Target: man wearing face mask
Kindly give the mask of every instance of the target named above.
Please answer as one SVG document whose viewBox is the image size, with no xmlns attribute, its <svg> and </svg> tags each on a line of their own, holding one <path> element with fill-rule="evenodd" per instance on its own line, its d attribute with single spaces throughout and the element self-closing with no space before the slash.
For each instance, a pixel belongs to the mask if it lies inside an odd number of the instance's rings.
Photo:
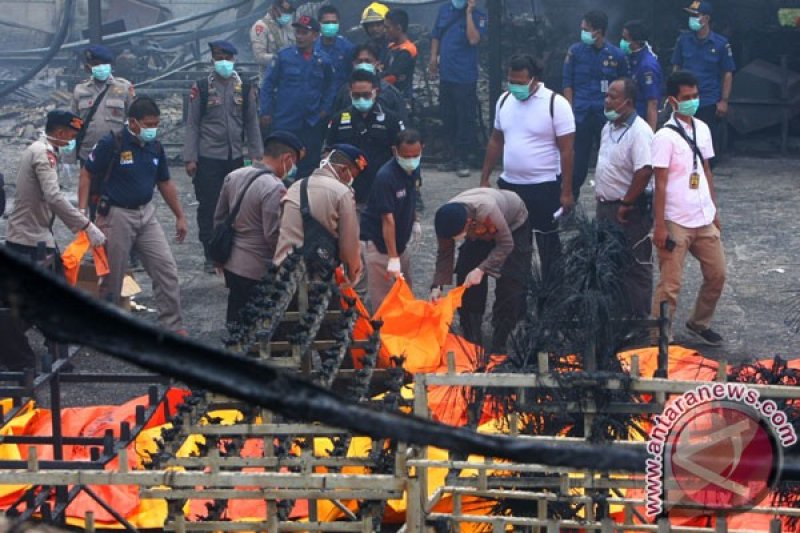
<svg viewBox="0 0 800 533">
<path fill-rule="evenodd" d="M 710 26 L 713 9 L 712 2 L 705 1 L 693 1 L 685 11 L 689 13 L 689 31 L 682 33 L 677 40 L 672 57 L 673 69 L 690 71 L 699 79 L 700 107 L 696 116 L 710 127 L 715 147 L 715 153 L 720 153 L 719 139 L 721 122 L 727 115 L 735 65 L 731 46 L 726 38 L 712 31 Z"/>
<path fill-rule="evenodd" d="M 289 189 L 283 201 L 283 212 L 274 263 L 279 264 L 296 248 L 302 250 L 306 259 L 306 265 L 312 278 L 328 280 L 331 274 L 326 261 L 332 260 L 335 265 L 344 264 L 346 277 L 353 286 L 361 278 L 363 267 L 361 260 L 358 218 L 351 184 L 356 177 L 368 167 L 368 160 L 361 150 L 351 145 L 335 145 L 320 166 L 308 178 L 294 183 Z M 330 255 L 321 260 L 314 254 L 322 248 Z M 303 216 L 303 204 L 308 210 L 308 218 Z"/>
<path fill-rule="evenodd" d="M 575 121 L 572 111 L 566 99 L 550 90 L 541 82 L 542 68 L 539 62 L 529 55 L 521 54 L 511 58 L 508 70 L 508 91 L 499 98 L 496 107 L 494 128 L 488 144 L 480 183 L 481 187 L 490 187 L 491 173 L 503 156 L 503 171 L 497 182 L 499 188 L 516 192 L 525 203 L 530 217 L 530 226 L 535 232 L 541 275 L 545 276 L 561 253 L 561 245 L 558 233 L 558 223 L 554 215 L 561 207 L 568 212 L 574 205 L 572 193 L 572 165 L 574 154 Z"/>
<path fill-rule="evenodd" d="M 372 2 L 362 11 L 361 24 L 367 37 L 367 42 L 373 46 L 378 54 L 378 60 L 381 65 L 385 65 L 388 59 L 389 45 L 384 24 L 385 18 L 390 9 L 387 6 L 378 2 Z"/>
<path fill-rule="evenodd" d="M 596 172 L 596 219 L 619 227 L 625 235 L 626 243 L 635 259 L 626 272 L 624 282 L 632 316 L 639 318 L 648 318 L 652 303 L 652 268 L 651 264 L 652 247 L 648 237 L 652 224 L 645 193 L 652 176 L 651 148 L 653 132 L 644 119 L 637 115 L 634 105 L 636 101 L 636 83 L 631 79 L 625 78 L 612 83 L 607 94 L 605 115 L 608 121 L 602 132 Z"/>
<path fill-rule="evenodd" d="M 407 111 L 404 97 L 395 87 L 382 78 L 382 74 L 378 62 L 378 54 L 373 45 L 367 43 L 356 46 L 353 53 L 352 71 L 362 70 L 377 76 L 379 80 L 379 90 L 376 102 L 385 110 L 395 114 L 402 122 L 407 122 Z M 350 85 L 347 83 L 338 90 L 333 106 L 333 114 L 335 115 L 350 108 L 352 104 Z"/>
<path fill-rule="evenodd" d="M 366 243 L 366 268 L 369 297 L 373 312 L 377 311 L 397 277 L 403 277 L 411 286 L 410 243 L 419 243 L 422 235 L 421 225 L 416 212 L 417 198 L 416 184 L 420 177 L 420 164 L 423 147 L 420 135 L 416 130 L 410 129 L 399 132 L 393 146 L 394 158 L 383 165 L 376 175 L 366 208 L 361 216 L 361 237 Z"/>
<path fill-rule="evenodd" d="M 245 306 L 255 287 L 265 274 L 268 264 L 272 262 L 278 240 L 281 208 L 280 203 L 286 191 L 282 180 L 296 174 L 296 164 L 300 159 L 304 148 L 300 140 L 289 132 L 276 131 L 264 140 L 264 155 L 262 161 L 255 161 L 252 166 L 239 169 L 226 176 L 214 217 L 215 226 L 222 224 L 239 205 L 233 224 L 234 236 L 230 257 L 222 267 L 228 291 L 227 323 L 238 321 L 240 310 Z"/>
<path fill-rule="evenodd" d="M 290 0 L 275 0 L 264 18 L 257 21 L 250 30 L 250 38 L 253 55 L 256 63 L 260 66 L 262 71 L 270 65 L 275 54 L 284 47 L 294 44 L 295 40 L 293 31 L 291 27 L 294 17 L 295 8 Z"/>
<path fill-rule="evenodd" d="M 652 154 L 655 177 L 654 222 L 653 242 L 658 250 L 660 274 L 653 301 L 653 315 L 657 317 L 662 300 L 668 302 L 670 319 L 673 319 L 681 286 L 687 253 L 693 255 L 700 263 L 703 279 L 694 308 L 686 324 L 688 332 L 706 344 L 715 346 L 722 344 L 723 338 L 709 327 L 725 283 L 726 266 L 720 231 L 721 225 L 713 179 L 709 161 L 714 155 L 713 143 L 708 126 L 695 117 L 700 101 L 697 77 L 686 71 L 679 71 L 672 74 L 667 81 L 668 100 L 674 111 L 673 116 L 655 135 L 652 146 Z"/>
<path fill-rule="evenodd" d="M 351 102 L 350 108 L 334 116 L 329 125 L 326 141 L 327 148 L 341 143 L 354 145 L 363 150 L 370 163 L 369 168 L 364 171 L 354 183 L 356 201 L 361 211 L 367 202 L 375 175 L 380 168 L 393 157 L 392 147 L 398 133 L 404 129 L 404 124 L 392 113 L 386 110 L 377 102 L 378 88 L 378 80 L 374 75 L 362 70 L 356 70 L 350 78 Z"/>
<path fill-rule="evenodd" d="M 482 344 L 481 330 L 488 291 L 487 274 L 496 279 L 495 301 L 492 312 L 493 335 L 489 353 L 506 353 L 507 338 L 524 313 L 530 266 L 531 245 L 528 212 L 522 199 L 513 191 L 482 188 L 464 191 L 439 208 L 435 216 L 435 229 L 438 240 L 436 267 L 430 299 L 436 301 L 441 296 L 444 286 L 452 283 L 454 271 L 457 284 L 467 287 L 459 313 L 461 327 L 465 338 L 473 343 Z M 459 249 L 458 260 L 455 259 L 456 242 L 466 239 Z"/>
<path fill-rule="evenodd" d="M 208 244 L 213 232 L 213 218 L 223 181 L 226 175 L 244 165 L 245 141 L 251 160 L 260 160 L 263 154 L 263 148 L 258 118 L 257 88 L 254 83 L 242 80 L 234 69 L 237 50 L 234 45 L 226 41 L 209 42 L 214 69 L 208 77 L 198 80 L 191 89 L 187 116 L 183 154 L 186 172 L 192 179 L 198 204 L 197 217 L 200 241 L 204 248 L 205 262 L 204 268 L 207 273 L 214 273 L 214 265 L 208 254 Z"/>
<path fill-rule="evenodd" d="M 77 135 L 75 155 L 80 162 L 84 162 L 99 139 L 110 131 L 116 131 L 122 128 L 131 102 L 136 97 L 133 85 L 127 80 L 113 76 L 112 71 L 114 55 L 111 49 L 102 45 L 91 45 L 84 50 L 85 70 L 91 74 L 90 79 L 75 86 L 72 99 L 72 112 L 79 116 L 84 122 L 83 130 Z"/>
<path fill-rule="evenodd" d="M 160 111 L 156 103 L 148 97 L 139 97 L 130 106 L 127 127 L 118 133 L 111 133 L 102 138 L 94 148 L 81 172 L 79 192 L 79 205 L 83 210 L 88 203 L 90 185 L 93 180 L 99 180 L 101 195 L 97 210 L 97 224 L 109 240 L 106 248 L 110 273 L 101 281 L 100 294 L 110 302 L 119 305 L 123 280 L 128 268 L 129 253 L 134 249 L 153 283 L 153 290 L 160 323 L 168 329 L 185 335 L 181 314 L 179 281 L 176 263 L 163 229 L 156 216 L 156 207 L 152 201 L 155 187 L 175 216 L 175 239 L 181 244 L 189 231 L 175 184 L 170 178 L 168 161 L 162 145 L 157 141 Z"/>
<path fill-rule="evenodd" d="M 618 48 L 608 43 L 605 37 L 609 19 L 604 11 L 590 11 L 585 14 L 581 23 L 581 42 L 572 45 L 565 58 L 563 70 L 563 87 L 564 95 L 573 107 L 576 122 L 574 170 L 572 187 L 576 202 L 588 173 L 591 154 L 594 147 L 599 144 L 600 134 L 606 121 L 604 115 L 604 100 L 610 83 L 619 78 L 628 76 L 628 66 L 623 52 Z"/>
<path fill-rule="evenodd" d="M 632 78 L 637 85 L 636 113 L 648 123 L 654 132 L 657 128 L 658 112 L 661 106 L 662 92 L 662 71 L 657 57 L 652 51 L 648 42 L 648 34 L 643 22 L 638 20 L 628 22 L 624 25 L 620 49 L 627 55 Z"/>
<path fill-rule="evenodd" d="M 320 37 L 315 44 L 315 50 L 327 54 L 332 62 L 334 73 L 334 89 L 337 93 L 347 82 L 351 73 L 354 44 L 340 33 L 340 16 L 337 8 L 328 4 L 319 9 L 318 18 L 321 28 Z"/>
</svg>

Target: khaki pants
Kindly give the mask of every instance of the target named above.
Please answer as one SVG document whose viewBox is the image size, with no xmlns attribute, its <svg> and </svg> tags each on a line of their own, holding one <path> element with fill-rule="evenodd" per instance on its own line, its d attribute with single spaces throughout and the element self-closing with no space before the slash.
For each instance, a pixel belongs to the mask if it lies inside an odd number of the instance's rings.
<svg viewBox="0 0 800 533">
<path fill-rule="evenodd" d="M 386 270 L 388 266 L 389 256 L 380 252 L 372 241 L 368 241 L 365 248 L 368 291 L 373 314 L 375 313 L 381 305 L 386 296 L 394 284 L 395 280 L 393 276 L 388 275 Z M 410 253 L 407 248 L 400 257 L 401 266 L 401 270 L 405 279 L 410 287 L 412 284 L 410 261 Z"/>
<path fill-rule="evenodd" d="M 670 236 L 677 244 L 672 252 L 662 249 L 658 250 L 660 273 L 660 278 L 656 288 L 653 303 L 653 316 L 659 316 L 659 306 L 662 301 L 668 301 L 670 321 L 674 319 L 678 296 L 680 291 L 687 251 L 700 262 L 703 279 L 694 308 L 688 320 L 688 324 L 699 329 L 705 329 L 709 327 L 725 282 L 726 272 L 726 264 L 719 231 L 713 224 L 698 228 L 689 228 L 667 221 L 666 225 Z"/>
<path fill-rule="evenodd" d="M 103 280 L 100 287 L 101 296 L 115 304 L 119 304 L 123 280 L 128 269 L 129 255 L 132 249 L 136 251 L 145 270 L 152 280 L 154 296 L 159 313 L 159 320 L 163 326 L 173 331 L 182 329 L 179 282 L 176 263 L 163 230 L 155 215 L 155 206 L 151 202 L 137 209 L 125 209 L 118 207 L 111 207 L 107 216 L 98 216 L 97 224 L 107 237 L 106 249 L 110 273 Z"/>
</svg>

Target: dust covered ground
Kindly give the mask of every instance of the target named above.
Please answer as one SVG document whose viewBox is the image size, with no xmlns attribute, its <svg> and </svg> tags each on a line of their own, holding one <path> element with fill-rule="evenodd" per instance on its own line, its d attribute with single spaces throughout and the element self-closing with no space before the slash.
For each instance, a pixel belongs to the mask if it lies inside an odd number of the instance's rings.
<svg viewBox="0 0 800 533">
<path fill-rule="evenodd" d="M 770 357 L 777 354 L 795 359 L 795 337 L 784 323 L 791 293 L 800 287 L 797 249 L 800 245 L 797 217 L 798 201 L 798 160 L 728 157 L 717 167 L 716 182 L 721 209 L 728 278 L 713 326 L 727 341 L 722 348 L 698 347 L 704 355 L 732 360 Z M 218 346 L 223 335 L 226 294 L 222 278 L 202 272 L 203 259 L 195 221 L 196 204 L 191 183 L 176 159 L 171 173 L 177 183 L 184 208 L 190 221 L 190 233 L 185 243 L 172 245 L 178 263 L 185 324 L 193 338 Z M 479 175 L 475 170 L 470 178 L 459 178 L 454 174 L 435 170 L 433 165 L 423 164 L 424 180 L 423 196 L 425 205 L 423 221 L 424 242 L 414 252 L 413 268 L 414 290 L 419 297 L 426 296 L 432 279 L 436 249 L 432 223 L 435 209 L 460 191 L 477 185 Z M 111 387 L 101 384 L 74 386 L 67 393 L 67 405 L 109 402 L 118 403 L 145 392 L 142 386 Z M 689 257 L 675 328 L 676 341 L 687 346 L 692 344 L 683 327 L 701 279 L 698 263 Z M 7 211 L 11 210 L 19 153 L 27 143 L 20 138 L 0 140 L 0 167 L 6 176 L 6 189 L 9 200 Z M 84 351 L 78 358 L 78 369 L 88 371 L 111 371 L 129 367 L 107 356 Z M 153 308 L 152 291 L 146 274 L 138 272 L 135 276 L 144 290 L 135 300 L 147 308 Z M 160 219 L 170 237 L 174 234 L 174 217 L 157 194 Z M 594 204 L 591 183 L 586 183 L 580 207 L 593 216 Z M 76 199 L 77 175 L 62 177 L 62 185 L 67 194 Z M 57 222 L 56 233 L 62 247 L 70 241 L 70 233 Z M 155 312 L 143 311 L 136 315 L 146 320 L 155 320 Z M 4 218 L 0 223 L 0 236 L 4 239 L 6 222 Z"/>
</svg>

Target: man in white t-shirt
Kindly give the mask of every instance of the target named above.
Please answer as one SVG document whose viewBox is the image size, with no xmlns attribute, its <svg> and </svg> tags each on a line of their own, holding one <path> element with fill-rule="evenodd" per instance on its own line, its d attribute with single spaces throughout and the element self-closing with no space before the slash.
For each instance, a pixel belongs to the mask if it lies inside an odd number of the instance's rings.
<svg viewBox="0 0 800 533">
<path fill-rule="evenodd" d="M 602 131 L 595 176 L 596 184 L 595 193 L 597 201 L 596 218 L 618 226 L 623 231 L 627 245 L 630 249 L 634 260 L 626 272 L 623 281 L 631 315 L 641 318 L 649 317 L 652 303 L 653 281 L 651 260 L 652 246 L 648 236 L 653 225 L 646 198 L 645 191 L 652 177 L 651 146 L 654 134 L 646 121 L 637 115 L 635 104 L 637 91 L 635 82 L 627 77 L 611 83 L 605 98 L 605 116 L 608 121 Z"/>
<path fill-rule="evenodd" d="M 661 301 L 668 301 L 670 318 L 674 316 L 681 285 L 686 253 L 690 253 L 700 262 L 703 279 L 694 308 L 686 324 L 690 333 L 709 345 L 720 345 L 724 339 L 709 327 L 725 282 L 726 272 L 725 258 L 720 237 L 720 221 L 712 175 L 708 160 L 714 157 L 713 141 L 708 126 L 694 117 L 699 105 L 698 81 L 694 75 L 685 71 L 672 73 L 667 82 L 668 101 L 675 111 L 672 117 L 655 135 L 652 147 L 653 164 L 655 172 L 654 243 L 658 249 L 660 276 L 653 304 L 653 314 L 657 315 Z"/>
<path fill-rule="evenodd" d="M 561 246 L 555 214 L 562 208 L 565 213 L 573 208 L 572 178 L 574 151 L 575 119 L 571 108 L 566 99 L 545 87 L 541 81 L 542 67 L 532 56 L 521 54 L 511 58 L 508 71 L 508 91 L 499 98 L 496 108 L 494 129 L 488 144 L 480 183 L 481 187 L 490 187 L 490 177 L 502 154 L 503 158 L 503 170 L 498 181 L 498 188 L 514 191 L 522 198 L 528 210 L 530 225 L 535 234 L 540 263 L 540 271 L 543 278 L 560 254 Z"/>
</svg>

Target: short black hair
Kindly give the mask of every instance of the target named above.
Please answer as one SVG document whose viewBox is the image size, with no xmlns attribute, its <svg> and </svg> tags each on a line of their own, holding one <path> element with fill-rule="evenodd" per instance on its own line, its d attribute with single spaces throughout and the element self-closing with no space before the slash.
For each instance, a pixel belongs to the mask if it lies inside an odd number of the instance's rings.
<svg viewBox="0 0 800 533">
<path fill-rule="evenodd" d="M 403 145 L 411 145 L 419 143 L 422 143 L 422 139 L 421 135 L 418 130 L 412 128 L 408 128 L 399 132 L 395 139 L 394 146 L 398 148 Z"/>
<path fill-rule="evenodd" d="M 670 96 L 677 97 L 680 92 L 680 87 L 697 87 L 699 82 L 696 76 L 688 71 L 680 70 L 675 72 L 674 72 L 668 77 L 666 85 L 667 95 Z"/>
<path fill-rule="evenodd" d="M 541 63 L 532 56 L 528 54 L 516 54 L 510 58 L 508 69 L 511 71 L 520 71 L 524 70 L 528 72 L 529 77 L 537 79 L 541 77 L 543 70 Z"/>
<path fill-rule="evenodd" d="M 627 77 L 623 77 L 615 80 L 623 83 L 623 94 L 626 99 L 629 99 L 635 104 L 638 92 L 636 83 L 631 78 Z"/>
<path fill-rule="evenodd" d="M 335 6 L 331 5 L 325 5 L 320 7 L 317 14 L 317 20 L 321 20 L 324 15 L 335 14 L 339 20 L 340 16 L 339 10 Z"/>
<path fill-rule="evenodd" d="M 356 58 L 361 52 L 366 51 L 376 59 L 379 59 L 380 55 L 377 49 L 373 44 L 369 43 L 364 43 L 357 45 L 354 49 L 352 58 Z"/>
<path fill-rule="evenodd" d="M 160 116 L 160 110 L 154 99 L 147 96 L 138 96 L 129 106 L 128 117 L 140 120 L 148 116 Z"/>
<path fill-rule="evenodd" d="M 402 32 L 405 33 L 407 32 L 409 23 L 409 17 L 408 13 L 404 10 L 400 9 L 392 9 L 386 14 L 385 20 L 389 21 L 393 24 L 400 27 Z"/>
<path fill-rule="evenodd" d="M 367 82 L 371 83 L 373 87 L 379 87 L 379 81 L 376 75 L 372 73 L 365 70 L 355 69 L 351 75 L 349 83 L 351 87 L 353 84 L 359 82 Z"/>
<path fill-rule="evenodd" d="M 583 15 L 583 20 L 587 22 L 594 30 L 599 30 L 604 36 L 606 32 L 608 27 L 608 18 L 607 14 L 603 11 L 599 10 L 592 10 Z"/>
<path fill-rule="evenodd" d="M 624 29 L 627 29 L 631 37 L 632 41 L 637 42 L 644 42 L 648 41 L 649 37 L 649 32 L 647 27 L 642 20 L 633 20 L 625 23 L 623 26 Z"/>
<path fill-rule="evenodd" d="M 286 153 L 293 153 L 297 155 L 297 151 L 293 148 L 277 140 L 273 139 L 268 139 L 264 144 L 264 155 L 274 158 L 276 158 Z"/>
</svg>

